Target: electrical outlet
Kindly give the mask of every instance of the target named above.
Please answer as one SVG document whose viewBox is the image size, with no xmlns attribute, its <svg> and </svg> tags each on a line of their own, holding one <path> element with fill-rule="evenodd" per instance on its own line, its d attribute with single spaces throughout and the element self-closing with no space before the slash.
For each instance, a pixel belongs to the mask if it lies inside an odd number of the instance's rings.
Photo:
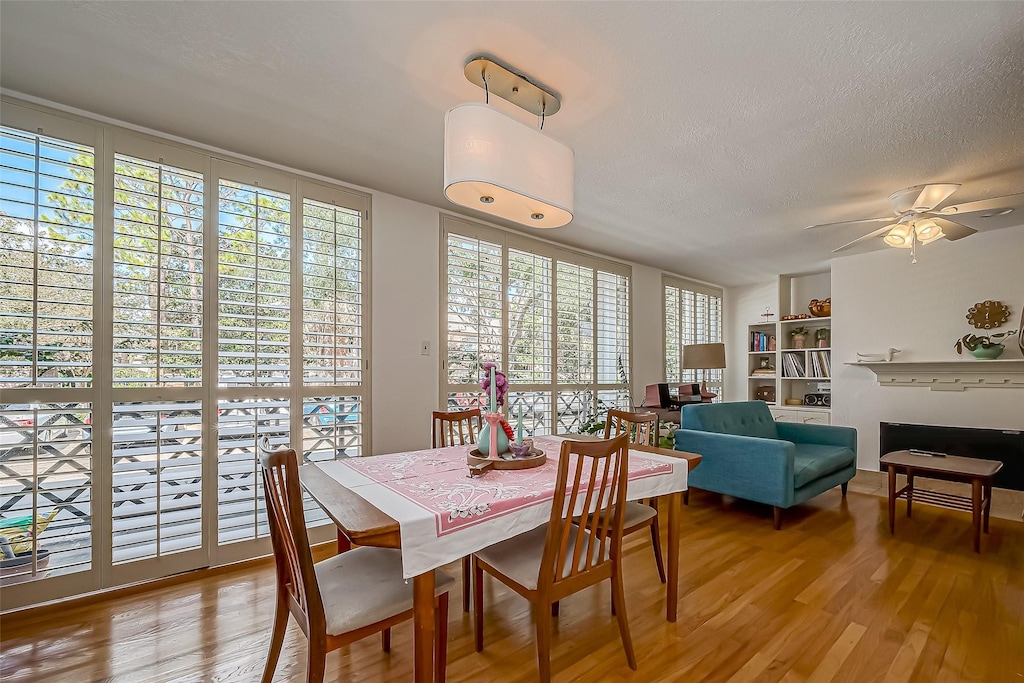
<svg viewBox="0 0 1024 683">
<path fill-rule="evenodd" d="M 430 356 L 430 342 L 427 340 L 423 340 L 420 345 L 420 351 L 421 355 L 426 356 Z"/>
</svg>

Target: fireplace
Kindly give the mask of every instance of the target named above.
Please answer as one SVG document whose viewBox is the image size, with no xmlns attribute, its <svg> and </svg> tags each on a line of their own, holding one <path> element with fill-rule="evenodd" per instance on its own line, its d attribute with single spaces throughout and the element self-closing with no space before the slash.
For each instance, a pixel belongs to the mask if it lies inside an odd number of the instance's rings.
<svg viewBox="0 0 1024 683">
<path fill-rule="evenodd" d="M 993 481 L 995 487 L 1024 491 L 1024 431 L 952 427 L 881 422 L 880 427 L 880 454 L 914 448 L 961 456 L 1001 461 L 1004 465 Z"/>
</svg>

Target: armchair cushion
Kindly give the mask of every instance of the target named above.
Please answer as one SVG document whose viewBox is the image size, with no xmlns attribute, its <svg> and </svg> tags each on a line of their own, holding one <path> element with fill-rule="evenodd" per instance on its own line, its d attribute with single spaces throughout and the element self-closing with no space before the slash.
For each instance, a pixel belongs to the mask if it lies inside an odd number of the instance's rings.
<svg viewBox="0 0 1024 683">
<path fill-rule="evenodd" d="M 722 404 L 703 404 L 691 406 L 685 406 L 682 412 L 682 428 L 710 432 L 771 439 L 778 439 L 779 437 L 775 422 L 765 403 L 757 401 Z"/>
<path fill-rule="evenodd" d="M 800 488 L 813 481 L 848 467 L 855 462 L 856 458 L 853 452 L 846 447 L 816 444 L 799 443 L 794 445 L 794 488 Z"/>
</svg>

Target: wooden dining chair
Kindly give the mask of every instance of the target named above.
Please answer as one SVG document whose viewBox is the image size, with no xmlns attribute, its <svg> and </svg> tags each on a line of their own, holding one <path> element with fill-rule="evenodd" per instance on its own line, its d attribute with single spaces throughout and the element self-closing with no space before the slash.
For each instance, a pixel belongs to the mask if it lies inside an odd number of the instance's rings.
<svg viewBox="0 0 1024 683">
<path fill-rule="evenodd" d="M 630 443 L 656 446 L 658 442 L 658 415 L 654 413 L 637 413 L 611 409 L 608 413 L 605 423 L 604 439 L 608 439 L 623 434 L 628 435 Z M 625 508 L 623 535 L 626 536 L 646 528 L 650 529 L 653 549 L 660 581 L 666 584 L 666 577 L 660 540 L 660 532 L 656 499 L 650 499 L 645 501 L 627 502 Z"/>
<path fill-rule="evenodd" d="M 432 411 L 432 448 L 439 448 L 456 445 L 475 444 L 482 427 L 482 420 L 480 408 L 474 408 L 465 410 L 448 412 L 442 411 Z"/>
<path fill-rule="evenodd" d="M 628 438 L 624 435 L 610 440 L 596 441 L 562 441 L 549 523 L 473 554 L 475 642 L 477 652 L 483 650 L 483 575 L 485 571 L 531 602 L 536 624 L 539 673 L 541 682 L 550 681 L 551 609 L 560 599 L 607 579 L 612 583 L 612 600 L 628 664 L 634 671 L 637 666 L 628 625 L 622 580 L 621 553 L 624 507 L 628 473 Z M 574 511 L 589 521 L 581 526 L 573 523 Z"/>
<path fill-rule="evenodd" d="M 378 632 L 382 633 L 382 649 L 390 651 L 390 627 L 413 617 L 413 583 L 403 579 L 401 551 L 397 549 L 366 547 L 356 548 L 314 564 L 306 530 L 298 472 L 298 456 L 293 449 L 270 451 L 266 443 L 261 443 L 259 456 L 266 507 L 277 572 L 277 595 L 273 632 L 261 683 L 270 683 L 277 665 L 290 612 L 308 639 L 306 683 L 320 683 L 325 677 L 326 653 Z M 445 679 L 448 593 L 455 580 L 438 570 L 435 575 L 436 657 L 435 679 L 441 682 Z"/>
<path fill-rule="evenodd" d="M 440 448 L 457 445 L 475 444 L 482 427 L 481 410 L 477 408 L 450 412 L 440 411 L 432 411 L 432 448 Z M 469 612 L 470 604 L 470 582 L 471 568 L 469 556 L 465 556 L 462 561 L 463 577 L 462 588 L 463 606 L 464 612 Z"/>
</svg>

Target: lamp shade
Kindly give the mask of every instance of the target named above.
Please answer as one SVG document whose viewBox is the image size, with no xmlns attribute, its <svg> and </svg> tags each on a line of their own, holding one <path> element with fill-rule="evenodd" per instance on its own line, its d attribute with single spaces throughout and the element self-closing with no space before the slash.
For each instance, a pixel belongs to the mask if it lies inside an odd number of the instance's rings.
<svg viewBox="0 0 1024 683">
<path fill-rule="evenodd" d="M 902 223 L 893 225 L 891 230 L 885 236 L 883 240 L 888 246 L 899 248 L 911 248 L 913 240 L 911 234 L 913 229 L 912 225 Z"/>
<path fill-rule="evenodd" d="M 916 221 L 914 227 L 918 241 L 922 245 L 927 244 L 943 236 L 940 226 L 933 220 L 927 218 Z"/>
<path fill-rule="evenodd" d="M 555 228 L 568 224 L 573 219 L 574 185 L 574 155 L 569 147 L 531 128 L 482 103 L 465 103 L 449 110 L 445 118 L 444 189 L 446 198 L 454 203 L 535 228 Z"/>
<path fill-rule="evenodd" d="M 718 369 L 726 367 L 725 343 L 710 343 L 706 344 L 684 345 L 683 350 L 683 356 L 682 365 L 683 369 Z"/>
</svg>

